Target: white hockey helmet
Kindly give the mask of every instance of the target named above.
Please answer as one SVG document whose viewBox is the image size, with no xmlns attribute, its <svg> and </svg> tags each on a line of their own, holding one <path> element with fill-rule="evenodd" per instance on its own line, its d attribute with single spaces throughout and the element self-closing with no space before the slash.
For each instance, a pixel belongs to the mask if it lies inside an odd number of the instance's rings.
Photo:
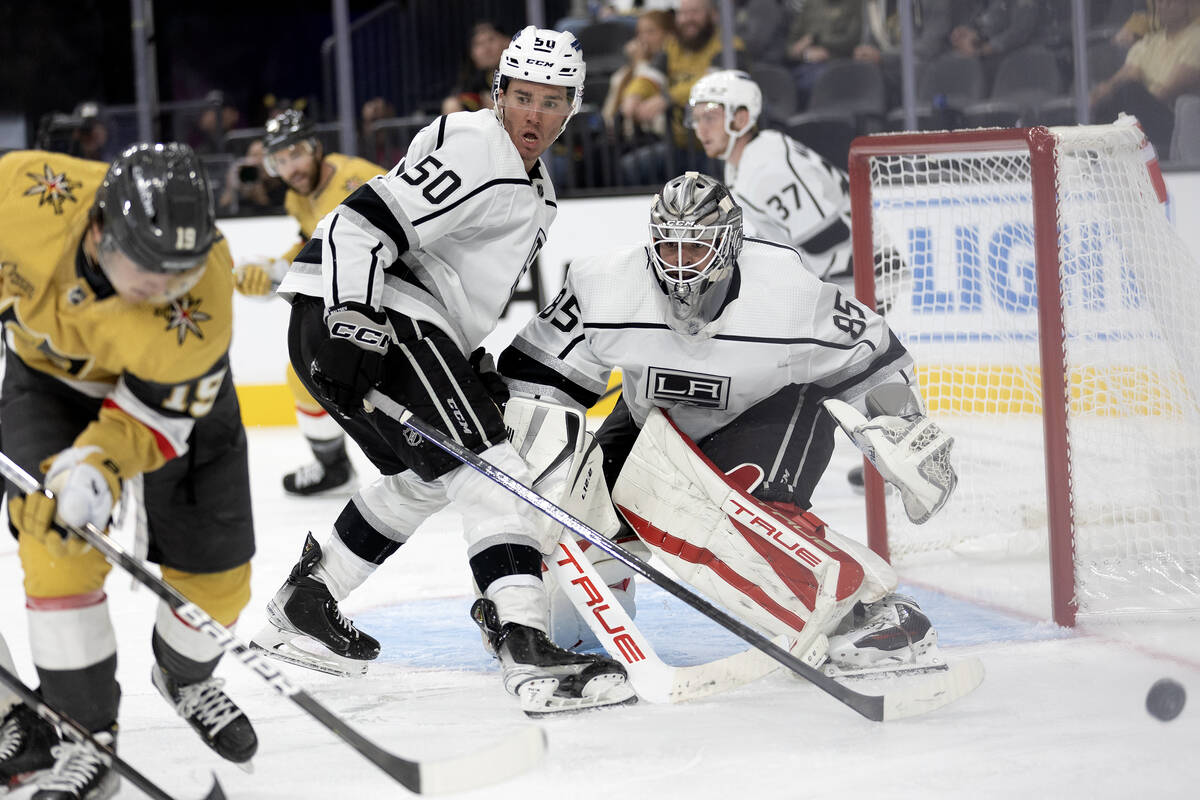
<svg viewBox="0 0 1200 800">
<path fill-rule="evenodd" d="M 746 134 L 754 127 L 761 113 L 763 103 L 761 89 L 746 72 L 738 70 L 723 70 L 704 75 L 694 85 L 689 96 L 689 111 L 694 113 L 697 107 L 709 104 L 722 106 L 724 110 L 724 130 L 730 137 L 722 158 L 728 158 L 737 139 Z M 749 115 L 748 124 L 739 131 L 734 131 L 732 125 L 736 111 L 744 107 Z"/>
<path fill-rule="evenodd" d="M 696 172 L 688 172 L 667 182 L 653 200 L 650 217 L 651 251 L 656 282 L 667 302 L 667 324 L 677 332 L 694 335 L 715 318 L 726 297 L 743 240 L 742 211 L 724 185 L 712 177 Z M 702 255 L 688 263 L 687 250 L 697 251 L 697 245 Z"/>
<path fill-rule="evenodd" d="M 509 80 L 516 79 L 551 85 L 567 87 L 571 109 L 567 117 L 567 121 L 579 110 L 582 100 L 586 68 L 580 43 L 572 32 L 540 29 L 530 25 L 518 32 L 503 52 L 494 77 L 492 95 L 499 116 L 498 91 L 506 89 Z"/>
</svg>

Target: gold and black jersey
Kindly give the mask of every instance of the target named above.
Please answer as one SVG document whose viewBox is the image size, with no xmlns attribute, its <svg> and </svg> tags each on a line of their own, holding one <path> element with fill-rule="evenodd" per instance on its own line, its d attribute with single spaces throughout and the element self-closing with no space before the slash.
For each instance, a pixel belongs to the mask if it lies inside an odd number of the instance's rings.
<svg viewBox="0 0 1200 800">
<path fill-rule="evenodd" d="M 13 151 L 0 158 L 0 314 L 12 352 L 31 368 L 52 376 L 88 396 L 105 398 L 98 418 L 77 437 L 76 446 L 99 445 L 127 476 L 155 469 L 186 451 L 194 420 L 209 413 L 226 376 L 232 328 L 232 258 L 224 239 L 212 247 L 202 279 L 183 297 L 163 305 L 128 303 L 116 295 L 101 274 L 88 264 L 81 248 L 91 205 L 109 165 L 42 151 Z"/>
<path fill-rule="evenodd" d="M 289 189 L 285 199 L 285 210 L 299 223 L 301 240 L 281 256 L 282 260 L 291 262 L 310 238 L 318 222 L 335 208 L 352 192 L 371 178 L 385 172 L 384 168 L 361 158 L 348 156 L 338 153 L 329 153 L 324 158 L 324 163 L 331 165 L 334 170 L 332 177 L 320 190 L 309 195 L 302 195 Z"/>
</svg>

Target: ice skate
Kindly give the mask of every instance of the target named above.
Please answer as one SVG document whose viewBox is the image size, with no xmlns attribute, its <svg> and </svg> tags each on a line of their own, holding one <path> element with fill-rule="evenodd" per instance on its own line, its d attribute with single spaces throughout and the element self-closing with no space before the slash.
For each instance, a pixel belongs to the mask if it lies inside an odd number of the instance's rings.
<svg viewBox="0 0 1200 800">
<path fill-rule="evenodd" d="M 378 656 L 381 647 L 376 639 L 359 631 L 341 612 L 326 585 L 310 576 L 321 557 L 320 547 L 311 533 L 307 536 L 301 559 L 295 566 L 285 583 L 268 604 L 268 622 L 252 639 L 251 648 L 288 663 L 343 677 L 360 676 L 366 673 L 367 663 Z"/>
<path fill-rule="evenodd" d="M 11 709 L 0 724 L 0 795 L 33 781 L 40 774 L 56 762 L 51 750 L 60 740 L 53 727 L 26 705 L 18 704 Z"/>
<path fill-rule="evenodd" d="M 284 490 L 289 494 L 300 496 L 314 496 L 338 492 L 349 493 L 356 485 L 356 473 L 349 459 L 344 458 L 329 464 L 325 464 L 318 460 L 302 466 L 284 476 L 282 482 Z"/>
<path fill-rule="evenodd" d="M 836 677 L 869 677 L 947 669 L 947 664 L 937 645 L 937 634 L 930 621 L 913 599 L 902 595 L 892 594 L 877 602 L 865 606 L 859 604 L 835 634 L 829 638 L 829 658 L 824 667 L 826 674 Z"/>
<path fill-rule="evenodd" d="M 502 665 L 504 688 L 520 699 L 523 712 L 532 717 L 635 702 L 637 698 L 628 682 L 624 667 L 614 660 L 598 655 L 577 653 L 558 647 L 541 630 L 512 622 L 500 624 L 494 603 L 481 597 L 472 607 L 471 615 L 491 644 L 492 650 Z"/>
<path fill-rule="evenodd" d="M 180 683 L 166 673 L 159 665 L 152 667 L 152 682 L 159 692 L 193 728 L 207 745 L 222 757 L 244 767 L 255 754 L 258 744 L 257 737 L 251 723 L 242 711 L 222 690 L 223 680 L 211 678 L 200 682 L 187 684 Z"/>
<path fill-rule="evenodd" d="M 90 745 L 64 741 L 54 746 L 51 751 L 54 758 L 53 768 L 37 779 L 38 790 L 32 795 L 32 800 L 106 800 L 116 794 L 120 781 L 107 759 Z M 112 728 L 92 734 L 98 742 L 115 749 L 115 723 Z"/>
</svg>

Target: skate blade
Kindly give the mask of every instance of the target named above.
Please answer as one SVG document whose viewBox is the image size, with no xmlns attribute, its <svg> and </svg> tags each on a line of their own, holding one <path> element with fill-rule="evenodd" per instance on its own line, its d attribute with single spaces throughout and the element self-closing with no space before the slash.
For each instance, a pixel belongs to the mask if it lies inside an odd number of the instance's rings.
<svg viewBox="0 0 1200 800">
<path fill-rule="evenodd" d="M 363 677 L 367 672 L 369 662 L 343 658 L 330 652 L 316 653 L 298 647 L 296 642 L 304 642 L 314 647 L 322 647 L 313 640 L 302 634 L 291 640 L 284 639 L 275 628 L 269 626 L 251 640 L 249 645 L 251 650 L 282 662 L 307 668 L 315 671 L 340 677 Z"/>
<path fill-rule="evenodd" d="M 611 706 L 635 704 L 638 699 L 633 689 L 623 675 L 599 675 L 588 682 L 581 696 L 567 696 L 557 693 L 559 681 L 553 677 L 527 681 L 518 688 L 523 712 L 531 718 L 536 718 L 569 713 L 576 713 Z"/>
<path fill-rule="evenodd" d="M 927 673 L 948 671 L 949 665 L 938 649 L 922 654 L 921 661 L 907 664 L 889 663 L 854 669 L 841 668 L 831 663 L 825 665 L 822 670 L 827 676 L 837 679 L 880 679 L 898 676 L 917 675 Z"/>
</svg>

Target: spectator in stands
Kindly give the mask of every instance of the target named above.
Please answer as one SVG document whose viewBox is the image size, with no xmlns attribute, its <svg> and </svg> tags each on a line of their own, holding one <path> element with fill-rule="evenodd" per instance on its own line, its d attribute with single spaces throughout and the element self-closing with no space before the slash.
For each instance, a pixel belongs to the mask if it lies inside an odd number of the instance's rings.
<svg viewBox="0 0 1200 800">
<path fill-rule="evenodd" d="M 443 100 L 441 113 L 446 114 L 464 110 L 472 111 L 492 107 L 491 93 L 493 77 L 502 53 L 509 41 L 509 37 L 490 21 L 480 21 L 472 27 L 469 39 L 469 57 L 460 74 L 459 80 L 451 95 Z"/>
<path fill-rule="evenodd" d="M 250 143 L 244 156 L 234 161 L 229 167 L 217 205 L 218 215 L 254 215 L 282 209 L 287 187 L 279 178 L 268 175 L 263 167 L 265 149 L 261 139 L 255 139 Z"/>
<path fill-rule="evenodd" d="M 93 101 L 88 101 L 78 105 L 72 114 L 79 119 L 79 126 L 72 133 L 71 154 L 86 159 L 101 161 L 111 161 L 115 156 L 110 145 L 110 133 L 99 104 Z"/>
<path fill-rule="evenodd" d="M 711 163 L 685 125 L 684 115 L 692 85 L 708 71 L 722 66 L 722 37 L 718 24 L 715 0 L 680 0 L 675 17 L 675 33 L 667 37 L 664 48 L 652 66 L 667 76 L 667 92 L 648 101 L 643 113 L 647 116 L 660 113 L 668 114 L 670 131 L 667 140 L 639 148 L 621 159 L 622 179 L 628 185 L 662 184 L 672 175 L 689 170 L 712 172 L 719 166 Z M 734 46 L 739 67 L 744 47 L 740 39 L 734 39 Z"/>
<path fill-rule="evenodd" d="M 1174 124 L 1174 102 L 1179 95 L 1200 92 L 1200 3 L 1195 0 L 1156 0 L 1152 31 L 1130 48 L 1123 66 L 1111 77 L 1094 88 L 1091 95 L 1092 117 L 1099 122 L 1110 121 L 1123 111 L 1136 116 L 1156 149 L 1163 154 L 1168 152 Z"/>
<path fill-rule="evenodd" d="M 624 46 L 628 62 L 613 74 L 601 111 L 607 130 L 616 136 L 623 145 L 644 144 L 647 137 L 662 138 L 666 132 L 666 113 L 661 103 L 656 102 L 667 90 L 667 76 L 652 64 L 662 52 L 667 38 L 674 30 L 673 16 L 669 11 L 651 10 L 641 13 L 636 24 L 636 35 Z"/>
<path fill-rule="evenodd" d="M 966 23 L 957 26 L 951 31 L 950 40 L 955 50 L 961 54 L 978 56 L 993 65 L 999 57 L 1034 41 L 1042 19 L 1040 0 L 987 0 Z"/>
<path fill-rule="evenodd" d="M 853 51 L 853 59 L 878 64 L 883 74 L 890 108 L 900 104 L 900 79 L 901 37 L 896 0 L 863 0 L 864 26 L 863 40 Z M 913 44 L 915 68 L 918 75 L 923 66 L 950 49 L 949 35 L 956 21 L 956 4 L 951 0 L 913 0 Z M 963 5 L 957 3 L 959 16 Z"/>
<path fill-rule="evenodd" d="M 225 100 L 223 93 L 219 91 L 212 91 L 206 97 L 209 106 L 202 111 L 188 137 L 188 143 L 197 155 L 215 154 L 224 152 L 224 136 L 230 130 L 239 126 L 240 113 L 236 107 Z"/>
<path fill-rule="evenodd" d="M 862 0 L 807 0 L 793 19 L 788 35 L 787 56 L 796 86 L 798 107 L 806 107 L 813 84 L 831 59 L 850 58 L 862 38 L 863 24 Z"/>
<path fill-rule="evenodd" d="M 395 107 L 383 97 L 374 97 L 364 103 L 360 113 L 360 134 L 361 138 L 360 153 L 363 157 L 373 162 L 387 166 L 397 163 L 404 154 L 404 149 L 389 140 L 386 131 L 373 131 L 372 127 L 378 120 L 396 117 Z"/>
<path fill-rule="evenodd" d="M 743 40 L 746 52 L 753 55 L 753 62 L 777 64 L 782 63 L 786 52 L 788 36 L 788 19 L 785 9 L 786 3 L 779 0 L 737 0 L 735 15 L 735 33 Z"/>
</svg>

